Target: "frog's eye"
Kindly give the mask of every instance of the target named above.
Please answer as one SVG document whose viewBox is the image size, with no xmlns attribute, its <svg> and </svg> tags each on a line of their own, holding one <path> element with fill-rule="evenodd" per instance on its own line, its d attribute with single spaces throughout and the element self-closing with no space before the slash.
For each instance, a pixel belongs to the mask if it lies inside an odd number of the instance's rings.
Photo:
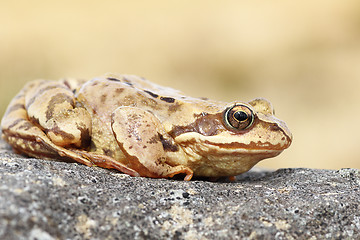
<svg viewBox="0 0 360 240">
<path fill-rule="evenodd" d="M 234 128 L 239 130 L 243 130 L 249 128 L 252 124 L 254 120 L 254 114 L 252 110 L 248 107 L 244 105 L 238 104 L 237 104 L 225 110 L 224 114 L 224 118 L 226 125 L 230 128 Z"/>
</svg>

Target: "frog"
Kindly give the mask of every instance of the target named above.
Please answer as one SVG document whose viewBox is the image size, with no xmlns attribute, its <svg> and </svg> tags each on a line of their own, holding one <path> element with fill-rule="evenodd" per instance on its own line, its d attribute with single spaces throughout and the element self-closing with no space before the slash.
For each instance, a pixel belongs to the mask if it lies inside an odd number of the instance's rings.
<svg viewBox="0 0 360 240">
<path fill-rule="evenodd" d="M 227 177 L 232 178 L 249 170 L 261 160 L 277 156 L 291 145 L 292 135 L 285 122 L 275 117 L 274 107 L 266 98 L 256 98 L 248 102 L 238 101 L 226 102 L 187 96 L 178 90 L 153 83 L 141 76 L 109 73 L 92 79 L 65 78 L 58 80 L 37 80 L 27 83 L 11 101 L 1 121 L 2 138 L 9 143 L 14 151 L 31 157 L 80 163 L 90 167 L 95 166 L 115 170 L 134 177 L 163 178 L 172 178 L 178 175 L 186 181 L 192 180 L 193 176 L 213 178 Z"/>
</svg>

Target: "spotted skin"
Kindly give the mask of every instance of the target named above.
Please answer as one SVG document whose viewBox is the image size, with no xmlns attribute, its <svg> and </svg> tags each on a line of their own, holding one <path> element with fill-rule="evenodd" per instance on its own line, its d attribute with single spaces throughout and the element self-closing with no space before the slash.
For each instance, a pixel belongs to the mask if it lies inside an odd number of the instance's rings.
<svg viewBox="0 0 360 240">
<path fill-rule="evenodd" d="M 181 92 L 154 84 L 140 77 L 129 75 L 108 74 L 91 80 L 67 79 L 56 81 L 37 80 L 29 83 L 16 95 L 9 105 L 1 123 L 3 137 L 17 152 L 40 158 L 71 160 L 90 166 L 113 168 L 130 175 L 157 178 L 168 178 L 178 174 L 183 174 L 185 180 L 190 180 L 193 175 L 211 177 L 234 176 L 248 170 L 260 160 L 278 155 L 291 144 L 292 136 L 285 123 L 275 118 L 271 104 L 266 99 L 256 99 L 247 103 L 243 102 L 226 103 L 202 98 L 194 98 L 183 95 Z"/>
</svg>

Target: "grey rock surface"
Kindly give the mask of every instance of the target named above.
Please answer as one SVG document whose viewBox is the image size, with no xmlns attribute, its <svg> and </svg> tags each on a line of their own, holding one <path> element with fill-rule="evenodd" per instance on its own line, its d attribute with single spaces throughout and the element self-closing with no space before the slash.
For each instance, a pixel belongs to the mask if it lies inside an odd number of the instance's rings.
<svg viewBox="0 0 360 240">
<path fill-rule="evenodd" d="M 0 239 L 225 239 L 360 239 L 360 172 L 354 169 L 328 170 L 300 169 L 282 169 L 275 171 L 252 171 L 237 177 L 235 183 L 224 180 L 213 182 L 199 179 L 188 182 L 176 180 L 137 178 L 130 177 L 115 171 L 77 164 L 27 158 L 14 154 L 4 142 L 0 140 Z"/>
</svg>

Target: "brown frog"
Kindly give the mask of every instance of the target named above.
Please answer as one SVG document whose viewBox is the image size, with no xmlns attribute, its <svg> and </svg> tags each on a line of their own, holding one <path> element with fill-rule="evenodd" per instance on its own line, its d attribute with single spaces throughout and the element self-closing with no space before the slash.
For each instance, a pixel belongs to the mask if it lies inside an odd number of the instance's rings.
<svg viewBox="0 0 360 240">
<path fill-rule="evenodd" d="M 75 79 L 55 81 L 38 80 L 28 83 L 14 98 L 9 105 L 1 123 L 3 138 L 18 152 L 39 158 L 72 160 L 90 166 L 113 168 L 130 175 L 157 178 L 167 178 L 179 174 L 185 174 L 185 180 L 190 180 L 193 175 L 211 177 L 234 176 L 247 171 L 260 160 L 276 156 L 289 147 L 292 141 L 292 135 L 284 122 L 276 118 L 271 103 L 264 99 L 256 99 L 249 102 L 236 102 L 228 103 L 199 98 L 188 97 L 173 89 L 157 85 L 137 76 L 108 74 L 88 81 Z"/>
</svg>

